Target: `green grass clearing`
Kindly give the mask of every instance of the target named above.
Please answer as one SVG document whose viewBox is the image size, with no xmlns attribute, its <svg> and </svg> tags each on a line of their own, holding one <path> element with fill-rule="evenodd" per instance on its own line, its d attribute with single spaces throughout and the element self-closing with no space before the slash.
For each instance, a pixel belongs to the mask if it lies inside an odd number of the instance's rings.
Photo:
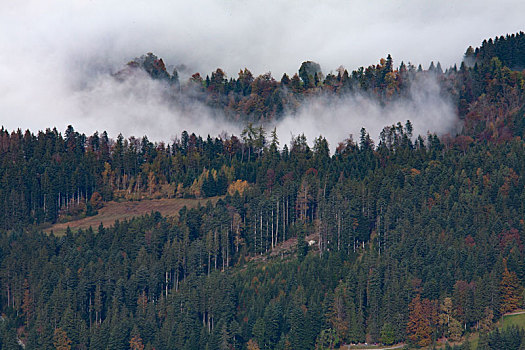
<svg viewBox="0 0 525 350">
<path fill-rule="evenodd" d="M 502 318 L 500 329 L 504 329 L 509 327 L 512 326 L 517 326 L 525 329 L 525 313 L 520 314 L 508 315 L 507 315 Z"/>
</svg>

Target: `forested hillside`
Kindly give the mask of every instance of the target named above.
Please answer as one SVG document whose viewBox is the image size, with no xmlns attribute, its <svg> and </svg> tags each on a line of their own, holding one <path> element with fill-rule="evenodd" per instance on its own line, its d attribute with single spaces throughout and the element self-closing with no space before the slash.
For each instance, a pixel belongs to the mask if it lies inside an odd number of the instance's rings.
<svg viewBox="0 0 525 350">
<path fill-rule="evenodd" d="M 0 129 L 0 311 L 0 349 L 18 349 L 17 338 L 28 349 L 327 349 L 344 344 L 368 342 L 428 346 L 439 340 L 459 341 L 471 332 L 483 333 L 480 349 L 509 344 L 510 350 L 524 345 L 522 330 L 493 333 L 494 323 L 502 314 L 524 307 L 525 265 L 525 180 L 524 105 L 525 73 L 521 71 L 519 57 L 525 57 L 521 33 L 484 43 L 480 49 L 469 48 L 459 69 L 432 64 L 427 70 L 403 64 L 394 69 L 391 56 L 368 68 L 324 76 L 316 63 L 306 61 L 292 78 L 285 74 L 279 82 L 267 74 L 254 78 L 246 68 L 237 79 L 227 79 L 220 68 L 204 79 L 197 73 L 187 82 L 180 82 L 176 71 L 169 75 L 162 60 L 150 54 L 129 63 L 114 79 L 124 79 L 138 69 L 166 82 L 168 98 L 177 104 L 195 98 L 244 124 L 243 134 L 212 137 L 185 132 L 173 144 L 150 142 L 147 137 L 110 139 L 105 132 L 85 136 L 70 126 L 63 135 L 55 129 L 35 133 Z M 457 135 L 414 135 L 410 120 L 385 127 L 375 144 L 367 130 L 340 142 L 332 155 L 327 140 L 321 136 L 312 141 L 299 134 L 288 145 L 280 143 L 275 130 L 265 130 L 264 121 L 277 119 L 316 94 L 342 95 L 356 91 L 374 95 L 386 106 L 405 94 L 414 79 L 430 75 L 440 83 L 441 93 L 453 99 L 464 129 Z M 57 236 L 40 232 L 51 223 L 92 215 L 107 202 L 171 197 L 204 198 L 222 196 L 216 203 L 179 211 L 178 217 L 164 217 L 154 212 L 139 218 Z M 292 239 L 298 239 L 293 250 L 281 248 Z"/>
</svg>

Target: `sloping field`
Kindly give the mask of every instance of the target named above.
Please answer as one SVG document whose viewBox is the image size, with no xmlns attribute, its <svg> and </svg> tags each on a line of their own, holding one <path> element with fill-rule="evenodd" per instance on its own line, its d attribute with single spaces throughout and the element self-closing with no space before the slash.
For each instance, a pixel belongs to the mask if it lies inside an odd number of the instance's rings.
<svg viewBox="0 0 525 350">
<path fill-rule="evenodd" d="M 105 227 L 110 226 L 117 220 L 122 220 L 151 213 L 153 211 L 158 211 L 164 216 L 176 216 L 183 207 L 194 208 L 200 204 L 204 206 L 209 199 L 214 204 L 221 197 L 214 197 L 205 199 L 183 199 L 179 198 L 165 199 L 158 199 L 137 201 L 115 202 L 109 202 L 101 209 L 99 209 L 97 215 L 63 223 L 57 223 L 46 229 L 45 231 L 50 233 L 52 230 L 55 235 L 61 235 L 65 233 L 68 226 L 74 231 L 91 227 L 95 229 L 102 223 Z"/>
<path fill-rule="evenodd" d="M 505 315 L 502 320 L 501 327 L 502 328 L 506 328 L 512 326 L 517 326 L 525 329 L 525 311 L 519 311 L 521 312 L 516 312 L 511 314 Z"/>
</svg>

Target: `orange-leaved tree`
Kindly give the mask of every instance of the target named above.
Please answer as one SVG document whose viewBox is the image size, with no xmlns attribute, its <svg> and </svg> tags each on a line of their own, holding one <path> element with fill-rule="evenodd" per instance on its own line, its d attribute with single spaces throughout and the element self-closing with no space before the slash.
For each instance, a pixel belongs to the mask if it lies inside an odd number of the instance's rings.
<svg viewBox="0 0 525 350">
<path fill-rule="evenodd" d="M 501 304 L 500 309 L 501 313 L 506 313 L 514 310 L 519 308 L 522 298 L 523 288 L 521 285 L 515 272 L 509 271 L 507 267 L 506 260 L 504 260 L 504 269 L 501 280 L 500 284 L 501 300 Z"/>
<path fill-rule="evenodd" d="M 407 325 L 407 331 L 409 339 L 420 346 L 427 346 L 431 344 L 432 340 L 432 334 L 437 324 L 438 320 L 437 303 L 434 301 L 427 299 L 421 299 L 419 293 L 411 302 L 409 305 L 409 319 Z"/>
</svg>

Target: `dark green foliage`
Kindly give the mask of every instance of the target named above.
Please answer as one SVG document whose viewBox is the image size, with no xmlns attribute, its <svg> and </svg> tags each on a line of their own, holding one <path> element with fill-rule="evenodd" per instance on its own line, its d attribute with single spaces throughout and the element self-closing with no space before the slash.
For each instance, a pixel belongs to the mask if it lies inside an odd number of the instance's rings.
<svg viewBox="0 0 525 350">
<path fill-rule="evenodd" d="M 515 326 L 510 327 L 502 330 L 501 331 L 497 329 L 492 332 L 487 334 L 483 334 L 480 338 L 478 345 L 478 349 L 483 350 L 489 349 L 504 350 L 518 350 L 522 349 L 525 344 L 525 330 L 521 328 L 521 329 Z"/>
<path fill-rule="evenodd" d="M 503 64 L 511 68 L 520 70 L 525 68 L 525 33 L 520 32 L 518 33 L 504 36 L 496 37 L 493 39 L 484 40 L 481 47 L 477 48 L 473 53 L 474 57 L 480 62 L 489 62 L 493 57 L 497 57 L 501 60 Z"/>
<path fill-rule="evenodd" d="M 16 328 L 12 321 L 6 320 L 3 316 L 0 320 L 0 348 L 8 350 L 17 350 L 21 349 L 17 342 L 16 332 Z"/>
<path fill-rule="evenodd" d="M 2 233 L 0 244 L 2 270 L 1 283 L 9 289 L 9 302 L 5 292 L 0 300 L 8 319 L 17 320 L 15 310 L 23 310 L 23 292 L 27 289 L 33 315 L 26 331 L 29 348 L 47 348 L 52 344 L 53 324 L 58 324 L 77 347 L 84 344 L 93 348 L 121 348 L 129 342 L 135 324 L 144 342 L 159 348 L 202 348 L 206 345 L 220 347 L 255 339 L 261 348 L 295 347 L 312 348 L 323 330 L 332 329 L 337 339 L 346 342 L 363 342 L 367 338 L 388 343 L 406 340 L 407 308 L 418 292 L 424 300 L 440 300 L 446 296 L 453 297 L 453 316 L 472 330 L 485 316 L 488 307 L 497 318 L 500 309 L 501 281 L 505 261 L 523 285 L 522 224 L 514 215 L 523 211 L 523 190 L 521 186 L 525 155 L 521 139 L 503 144 L 475 143 L 464 149 L 443 145 L 437 137 L 431 135 L 423 148 L 384 146 L 377 151 L 351 147 L 335 156 L 326 155 L 321 138 L 312 152 L 299 138 L 292 146 L 292 152 L 276 159 L 267 150 L 250 162 L 235 163 L 240 172 L 252 165 L 263 175 L 243 195 L 227 196 L 216 204 L 181 210 L 178 220 L 168 220 L 155 213 L 135 220 L 118 222 L 113 227 L 73 232 L 57 237 L 17 230 Z M 294 250 L 280 252 L 283 257 L 295 252 L 299 258 L 271 261 L 262 266 L 241 267 L 249 257 L 265 255 L 284 241 L 296 237 L 299 243 Z M 403 140 L 405 131 L 396 127 L 393 139 Z M 315 242 L 310 247 L 305 240 L 307 236 Z M 267 171 L 269 162 L 275 162 L 271 172 Z"/>
<path fill-rule="evenodd" d="M 315 62 L 310 61 L 302 62 L 299 72 L 299 76 L 303 82 L 306 87 L 314 86 L 318 86 L 319 79 L 322 75 L 321 69 L 319 64 Z"/>
</svg>

